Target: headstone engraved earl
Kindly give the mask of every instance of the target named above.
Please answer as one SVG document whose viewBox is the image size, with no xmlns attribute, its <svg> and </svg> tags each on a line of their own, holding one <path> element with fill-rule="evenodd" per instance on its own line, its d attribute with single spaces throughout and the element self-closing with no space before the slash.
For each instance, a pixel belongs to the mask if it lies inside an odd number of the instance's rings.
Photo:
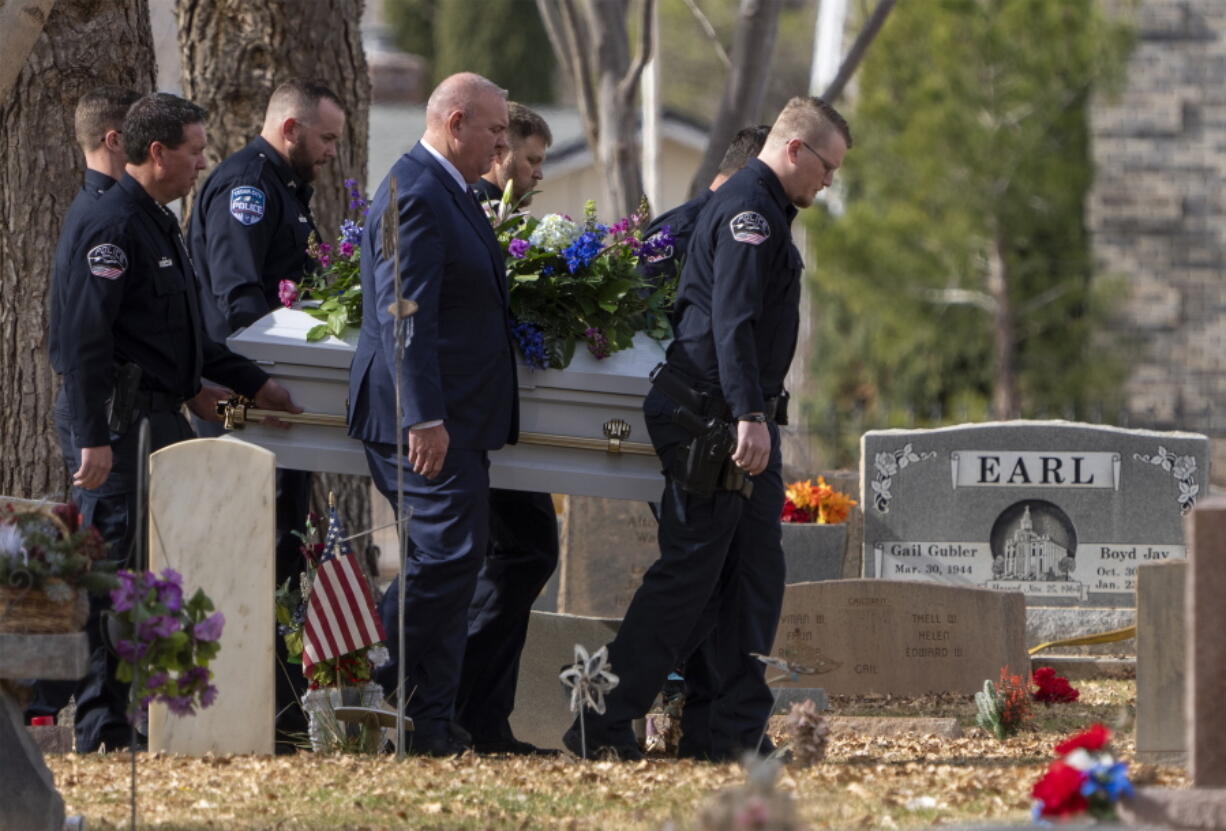
<svg viewBox="0 0 1226 831">
<path fill-rule="evenodd" d="M 1132 608 L 1138 565 L 1186 557 L 1183 518 L 1207 488 L 1209 443 L 1204 435 L 1133 430 L 1058 421 L 1014 421 L 922 430 L 871 431 L 862 437 L 862 473 L 865 525 L 864 576 L 980 587 L 1023 592 L 1030 606 Z"/>
</svg>

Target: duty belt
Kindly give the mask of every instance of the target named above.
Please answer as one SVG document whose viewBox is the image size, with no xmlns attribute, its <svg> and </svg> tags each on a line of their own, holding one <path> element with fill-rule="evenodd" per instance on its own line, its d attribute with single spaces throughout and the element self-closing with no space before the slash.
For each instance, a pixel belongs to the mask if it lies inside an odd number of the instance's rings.
<svg viewBox="0 0 1226 831">
<path fill-rule="evenodd" d="M 146 390 L 138 390 L 135 394 L 134 400 L 135 408 L 147 412 L 177 412 L 183 405 L 185 401 L 183 397 L 168 393 Z"/>
<path fill-rule="evenodd" d="M 689 407 L 702 416 L 708 418 L 717 418 L 724 421 L 732 421 L 732 413 L 721 392 L 698 383 L 676 368 L 666 363 L 660 363 L 652 373 L 653 383 L 659 376 L 666 375 L 673 381 L 662 386 L 661 391 L 673 398 L 667 390 L 680 386 L 685 387 L 693 393 L 694 398 L 688 401 L 676 401 L 676 403 Z M 782 396 L 772 396 L 764 399 L 763 411 L 768 421 L 774 421 Z"/>
</svg>

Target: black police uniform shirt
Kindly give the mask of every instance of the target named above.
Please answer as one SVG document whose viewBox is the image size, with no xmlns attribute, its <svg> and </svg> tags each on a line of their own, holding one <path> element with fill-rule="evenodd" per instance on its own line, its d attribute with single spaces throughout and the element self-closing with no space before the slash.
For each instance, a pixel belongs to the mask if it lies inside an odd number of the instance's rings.
<svg viewBox="0 0 1226 831">
<path fill-rule="evenodd" d="M 650 241 L 667 227 L 672 244 L 659 249 L 653 248 L 650 254 L 640 261 L 639 272 L 655 286 L 667 278 L 678 276 L 698 217 L 714 192 L 709 189 L 705 189 L 692 199 L 661 214 L 652 221 L 642 235 L 644 241 Z"/>
<path fill-rule="evenodd" d="M 116 180 L 102 172 L 87 167 L 85 172 L 83 186 L 74 198 L 64 218 L 58 240 L 53 268 L 49 331 L 53 333 L 59 330 L 59 320 L 65 299 L 59 290 L 67 284 L 62 272 L 68 267 L 69 257 L 68 246 L 85 213 L 86 208 L 114 185 Z M 50 342 L 50 360 L 55 371 L 62 374 L 63 370 L 57 339 L 52 338 Z"/>
<path fill-rule="evenodd" d="M 105 404 L 112 391 L 115 365 L 135 362 L 143 371 L 140 389 L 189 400 L 200 390 L 202 373 L 252 397 L 269 377 L 258 367 L 205 336 L 201 325 L 196 279 L 173 213 L 155 201 L 131 175 L 126 175 L 113 187 L 87 207 L 66 242 L 67 258 L 62 270 L 57 269 L 55 291 L 65 299 L 57 329 L 51 332 L 74 430 L 80 447 L 98 447 L 110 441 Z"/>
<path fill-rule="evenodd" d="M 497 185 L 481 177 L 472 185 L 472 189 L 475 193 L 480 201 L 486 202 L 487 201 L 498 202 L 502 200 L 503 191 L 497 187 Z"/>
<path fill-rule="evenodd" d="M 278 295 L 280 280 L 289 279 L 298 282 L 316 267 L 306 251 L 308 235 L 316 229 L 308 206 L 313 189 L 295 176 L 286 160 L 262 137 L 258 137 L 219 164 L 201 188 L 191 216 L 189 231 L 190 246 L 202 287 L 202 302 L 206 331 L 219 343 L 237 329 L 250 324 L 280 305 Z"/>
<path fill-rule="evenodd" d="M 668 351 L 668 363 L 697 382 L 701 388 L 721 391 L 734 416 L 763 411 L 765 398 L 779 394 L 796 347 L 799 324 L 799 306 L 803 261 L 791 239 L 790 224 L 796 213 L 773 170 L 755 158 L 714 192 L 697 220 L 682 271 L 674 313 L 675 338 Z"/>
</svg>

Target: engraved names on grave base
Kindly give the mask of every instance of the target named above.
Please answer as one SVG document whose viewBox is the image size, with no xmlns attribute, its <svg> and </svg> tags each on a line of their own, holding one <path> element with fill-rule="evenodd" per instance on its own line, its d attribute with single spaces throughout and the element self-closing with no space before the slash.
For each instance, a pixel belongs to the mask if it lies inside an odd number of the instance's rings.
<svg viewBox="0 0 1226 831">
<path fill-rule="evenodd" d="M 1022 675 L 1027 672 L 1028 662 L 1024 644 L 1025 618 L 1024 600 L 1020 594 L 934 584 L 884 580 L 838 580 L 787 586 L 774 653 L 818 673 L 780 687 L 819 684 L 831 694 L 882 693 L 912 695 L 940 692 L 971 693 L 981 688 L 984 679 L 996 679 L 1003 665 Z"/>
</svg>

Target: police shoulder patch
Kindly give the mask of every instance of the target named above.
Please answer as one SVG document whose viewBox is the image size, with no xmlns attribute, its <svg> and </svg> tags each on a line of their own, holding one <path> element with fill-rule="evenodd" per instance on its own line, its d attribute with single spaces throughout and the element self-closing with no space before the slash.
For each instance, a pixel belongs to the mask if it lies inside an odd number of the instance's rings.
<svg viewBox="0 0 1226 831">
<path fill-rule="evenodd" d="M 91 274 L 110 280 L 115 280 L 124 274 L 128 267 L 128 260 L 124 251 L 116 245 L 107 243 L 95 246 L 87 252 L 87 261 Z"/>
<path fill-rule="evenodd" d="M 232 189 L 230 193 L 230 214 L 243 225 L 253 225 L 261 221 L 265 213 L 266 197 L 263 191 L 253 186 L 240 186 Z"/>
<path fill-rule="evenodd" d="M 772 235 L 769 223 L 760 213 L 753 211 L 745 211 L 734 216 L 730 222 L 730 229 L 732 236 L 735 241 L 754 245 L 758 245 L 767 240 Z"/>
</svg>

